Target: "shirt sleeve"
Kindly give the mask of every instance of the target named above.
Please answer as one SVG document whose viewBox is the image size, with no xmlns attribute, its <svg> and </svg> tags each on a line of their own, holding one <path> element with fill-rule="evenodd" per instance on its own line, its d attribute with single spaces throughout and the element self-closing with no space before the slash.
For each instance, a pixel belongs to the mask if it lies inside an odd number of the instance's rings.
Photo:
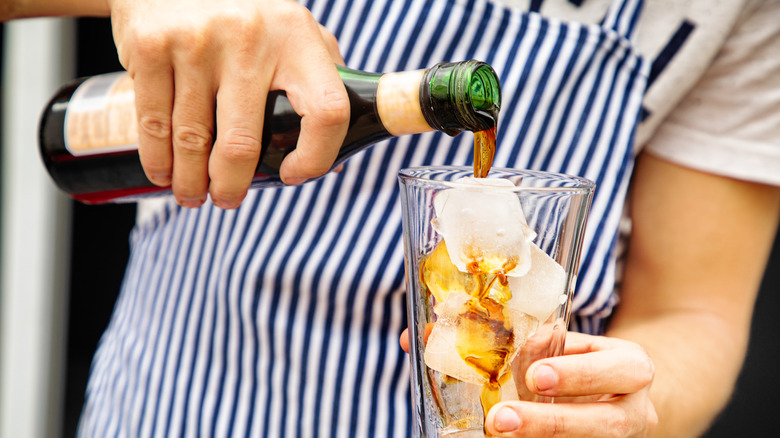
<svg viewBox="0 0 780 438">
<path fill-rule="evenodd" d="M 757 1 L 745 10 L 710 66 L 693 88 L 669 114 L 646 145 L 644 149 L 655 155 L 681 165 L 703 171 L 734 178 L 780 186 L 780 0 Z"/>
</svg>

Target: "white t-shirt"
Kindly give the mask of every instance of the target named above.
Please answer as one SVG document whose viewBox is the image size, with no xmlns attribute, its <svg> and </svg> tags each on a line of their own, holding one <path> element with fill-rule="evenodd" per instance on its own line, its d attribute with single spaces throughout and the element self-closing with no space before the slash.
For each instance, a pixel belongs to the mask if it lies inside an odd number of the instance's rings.
<svg viewBox="0 0 780 438">
<path fill-rule="evenodd" d="M 780 185 L 780 0 L 646 0 L 636 37 L 637 49 L 654 64 L 644 104 L 647 116 L 640 125 L 637 135 L 637 146 L 665 159 L 690 168 L 745 180 Z M 566 20 L 596 23 L 601 20 L 610 4 L 610 0 L 561 1 L 497 0 L 526 10 L 533 4 L 540 4 L 540 13 Z"/>
</svg>

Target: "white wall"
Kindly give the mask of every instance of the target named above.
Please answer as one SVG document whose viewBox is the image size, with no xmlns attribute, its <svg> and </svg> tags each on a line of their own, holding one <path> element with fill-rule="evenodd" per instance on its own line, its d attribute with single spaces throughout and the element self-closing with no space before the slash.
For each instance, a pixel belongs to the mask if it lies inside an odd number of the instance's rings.
<svg viewBox="0 0 780 438">
<path fill-rule="evenodd" d="M 41 110 L 49 98 L 70 74 L 73 55 L 73 22 L 65 19 L 34 19 L 5 23 L 2 96 L 3 114 L 1 181 L 0 254 L 0 438 L 55 438 L 60 436 L 64 382 L 63 377 L 66 331 L 69 213 L 69 202 L 54 187 L 46 173 L 38 154 L 37 133 L 38 120 Z"/>
</svg>

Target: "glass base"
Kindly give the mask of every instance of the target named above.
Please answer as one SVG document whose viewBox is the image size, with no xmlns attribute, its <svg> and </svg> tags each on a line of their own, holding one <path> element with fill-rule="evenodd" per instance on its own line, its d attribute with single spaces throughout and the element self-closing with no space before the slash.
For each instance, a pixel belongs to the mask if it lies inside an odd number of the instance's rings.
<svg viewBox="0 0 780 438">
<path fill-rule="evenodd" d="M 484 438 L 487 436 L 482 428 L 458 429 L 460 428 L 446 428 L 440 431 L 440 437 L 445 438 Z"/>
</svg>

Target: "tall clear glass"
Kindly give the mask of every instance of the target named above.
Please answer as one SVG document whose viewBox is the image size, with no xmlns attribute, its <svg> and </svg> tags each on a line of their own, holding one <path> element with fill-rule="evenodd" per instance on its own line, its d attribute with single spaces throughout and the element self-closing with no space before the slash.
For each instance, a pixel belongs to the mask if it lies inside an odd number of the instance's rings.
<svg viewBox="0 0 780 438">
<path fill-rule="evenodd" d="M 473 169 L 464 167 L 420 167 L 401 170 L 399 174 L 403 219 L 412 383 L 416 420 L 415 437 L 484 437 L 484 417 L 491 406 L 500 401 L 513 399 L 547 402 L 552 400 L 534 394 L 525 387 L 524 378 L 527 368 L 537 359 L 562 354 L 585 227 L 595 184 L 580 177 L 524 170 L 492 169 L 486 181 L 460 180 L 473 175 Z"/>
</svg>

